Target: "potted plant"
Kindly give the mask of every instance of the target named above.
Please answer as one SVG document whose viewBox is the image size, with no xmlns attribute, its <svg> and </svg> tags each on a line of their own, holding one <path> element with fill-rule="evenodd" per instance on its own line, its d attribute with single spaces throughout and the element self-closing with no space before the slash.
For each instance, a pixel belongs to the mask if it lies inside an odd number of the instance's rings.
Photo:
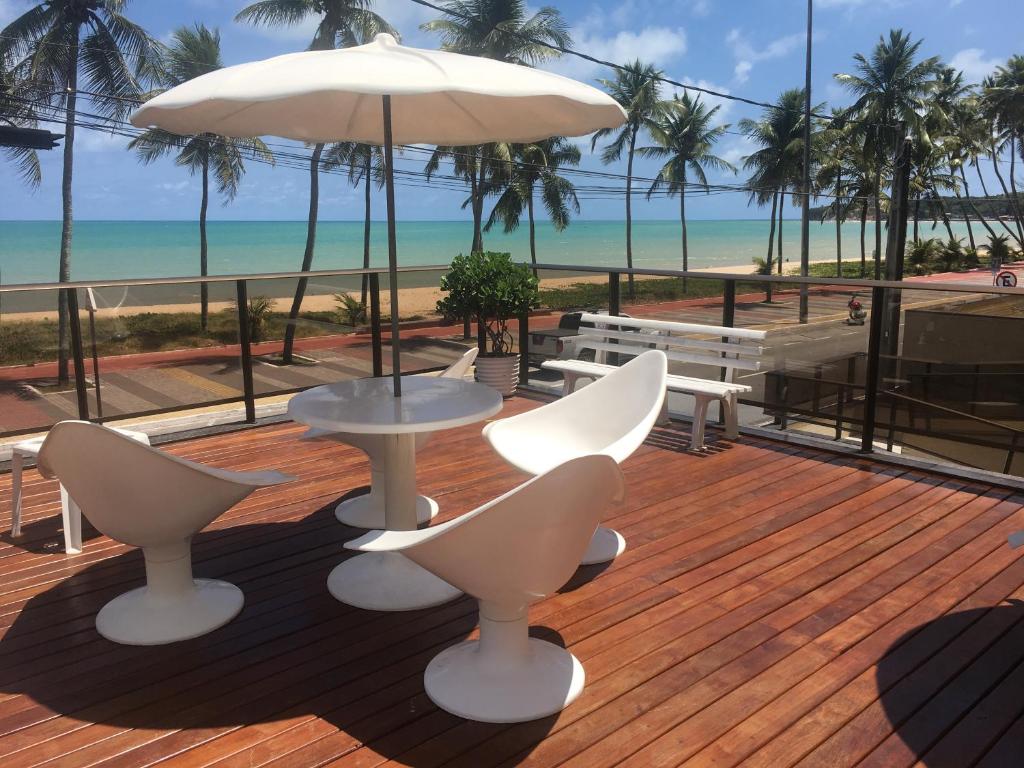
<svg viewBox="0 0 1024 768">
<path fill-rule="evenodd" d="M 509 321 L 532 308 L 539 306 L 538 280 L 526 265 L 512 262 L 510 253 L 478 252 L 467 256 L 461 254 L 453 260 L 448 271 L 441 279 L 440 288 L 446 294 L 437 304 L 437 311 L 449 320 L 458 321 L 468 317 L 475 321 L 479 328 L 480 352 L 476 362 L 477 380 L 495 389 L 507 398 L 515 393 L 519 378 L 519 356 L 513 353 L 514 337 L 508 327 Z"/>
</svg>

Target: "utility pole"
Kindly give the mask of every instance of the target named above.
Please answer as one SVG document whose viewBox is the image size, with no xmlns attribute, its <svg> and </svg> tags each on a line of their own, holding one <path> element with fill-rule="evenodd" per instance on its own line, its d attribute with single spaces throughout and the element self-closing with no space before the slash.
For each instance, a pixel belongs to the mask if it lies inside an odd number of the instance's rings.
<svg viewBox="0 0 1024 768">
<path fill-rule="evenodd" d="M 806 46 L 804 124 L 803 129 L 803 198 L 801 232 L 800 274 L 805 277 L 809 274 L 809 226 L 810 222 L 811 170 L 811 84 L 812 60 L 813 0 L 807 0 L 807 21 Z M 802 284 L 800 290 L 799 319 L 802 324 L 808 322 L 809 306 L 808 285 Z"/>
</svg>

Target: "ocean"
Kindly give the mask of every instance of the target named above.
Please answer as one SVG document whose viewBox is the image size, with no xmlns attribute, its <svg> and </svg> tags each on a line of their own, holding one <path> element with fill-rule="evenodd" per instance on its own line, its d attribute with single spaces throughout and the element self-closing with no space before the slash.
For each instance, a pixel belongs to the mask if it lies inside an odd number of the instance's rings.
<svg viewBox="0 0 1024 768">
<path fill-rule="evenodd" d="M 75 221 L 71 278 L 79 280 L 198 276 L 198 225 L 193 221 Z M 306 234 L 305 221 L 213 221 L 208 224 L 210 274 L 227 274 L 290 271 L 300 269 Z M 60 221 L 0 221 L 0 284 L 56 281 L 60 233 Z M 579 221 L 559 233 L 544 221 L 537 226 L 538 261 L 549 263 L 624 266 L 624 221 Z M 767 252 L 768 220 L 703 220 L 688 222 L 690 268 L 745 265 Z M 399 261 L 404 265 L 445 264 L 469 247 L 473 230 L 469 221 L 408 221 L 397 223 Z M 637 268 L 682 268 L 679 221 L 636 221 L 633 226 L 634 262 Z M 344 269 L 362 266 L 363 223 L 356 221 L 322 221 L 318 226 L 314 269 Z M 529 261 L 528 229 L 524 226 L 509 235 L 496 230 L 484 235 L 486 249 L 511 252 L 517 260 Z M 811 224 L 811 259 L 835 258 L 835 228 L 832 222 Z M 796 210 L 784 225 L 784 259 L 799 262 L 799 218 Z M 386 232 L 382 222 L 373 223 L 371 266 L 386 266 Z M 844 260 L 859 260 L 859 222 L 846 222 L 843 227 Z M 943 226 L 932 231 L 930 221 L 923 225 L 924 237 L 946 237 Z M 869 259 L 873 245 L 873 224 L 869 221 L 867 241 Z M 966 226 L 959 222 L 953 224 L 958 235 L 966 235 Z"/>
</svg>

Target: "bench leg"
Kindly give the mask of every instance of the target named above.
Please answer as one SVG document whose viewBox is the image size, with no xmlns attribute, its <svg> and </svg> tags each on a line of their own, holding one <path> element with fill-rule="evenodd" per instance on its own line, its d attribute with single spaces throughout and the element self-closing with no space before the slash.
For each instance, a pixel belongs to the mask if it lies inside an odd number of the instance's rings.
<svg viewBox="0 0 1024 768">
<path fill-rule="evenodd" d="M 12 522 L 11 533 L 12 537 L 18 537 L 21 533 L 22 493 L 23 455 L 13 451 L 11 459 L 12 489 Z"/>
<path fill-rule="evenodd" d="M 670 422 L 668 403 L 668 394 L 666 393 L 656 424 L 662 426 L 669 424 Z"/>
<path fill-rule="evenodd" d="M 565 397 L 573 392 L 578 378 L 577 375 L 567 372 L 563 372 L 563 382 L 562 397 Z"/>
<path fill-rule="evenodd" d="M 738 439 L 739 435 L 738 424 L 738 398 L 736 394 L 732 394 L 722 401 L 722 406 L 725 411 L 725 435 L 727 439 L 734 440 Z"/>
<path fill-rule="evenodd" d="M 65 547 L 66 554 L 77 554 L 82 553 L 81 510 L 69 495 L 61 483 L 60 487 Z"/>
<path fill-rule="evenodd" d="M 704 437 L 707 412 L 710 402 L 709 398 L 698 395 L 695 400 L 695 404 L 692 428 L 691 450 L 698 451 L 703 450 L 704 446 Z"/>
</svg>

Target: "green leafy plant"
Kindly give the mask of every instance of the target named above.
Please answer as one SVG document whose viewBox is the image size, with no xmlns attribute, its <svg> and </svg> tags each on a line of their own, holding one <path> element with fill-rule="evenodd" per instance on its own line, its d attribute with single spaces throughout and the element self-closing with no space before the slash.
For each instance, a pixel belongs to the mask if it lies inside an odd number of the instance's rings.
<svg viewBox="0 0 1024 768">
<path fill-rule="evenodd" d="M 264 338 L 267 324 L 273 310 L 273 299 L 267 296 L 260 295 L 251 297 L 248 301 L 248 315 L 249 335 L 251 343 L 260 343 Z"/>
<path fill-rule="evenodd" d="M 755 257 L 751 260 L 755 267 L 755 274 L 760 275 L 772 275 L 773 263 L 762 257 Z"/>
<path fill-rule="evenodd" d="M 1011 251 L 1009 245 L 1009 239 L 1007 235 L 998 235 L 990 237 L 989 252 L 991 258 L 997 259 L 1000 265 L 1011 260 Z"/>
<path fill-rule="evenodd" d="M 341 292 L 333 295 L 338 307 L 337 312 L 339 320 L 342 324 L 354 327 L 364 324 L 367 317 L 366 304 L 348 293 Z"/>
<path fill-rule="evenodd" d="M 508 329 L 508 321 L 524 312 L 539 305 L 538 280 L 526 265 L 513 263 L 509 253 L 477 252 L 467 256 L 461 254 L 453 259 L 448 272 L 441 278 L 440 287 L 446 294 L 437 304 L 437 311 L 450 321 L 459 321 L 468 316 L 476 321 L 479 327 L 485 329 L 485 344 L 480 354 L 494 356 L 504 356 L 512 352 L 514 337 Z"/>
</svg>

